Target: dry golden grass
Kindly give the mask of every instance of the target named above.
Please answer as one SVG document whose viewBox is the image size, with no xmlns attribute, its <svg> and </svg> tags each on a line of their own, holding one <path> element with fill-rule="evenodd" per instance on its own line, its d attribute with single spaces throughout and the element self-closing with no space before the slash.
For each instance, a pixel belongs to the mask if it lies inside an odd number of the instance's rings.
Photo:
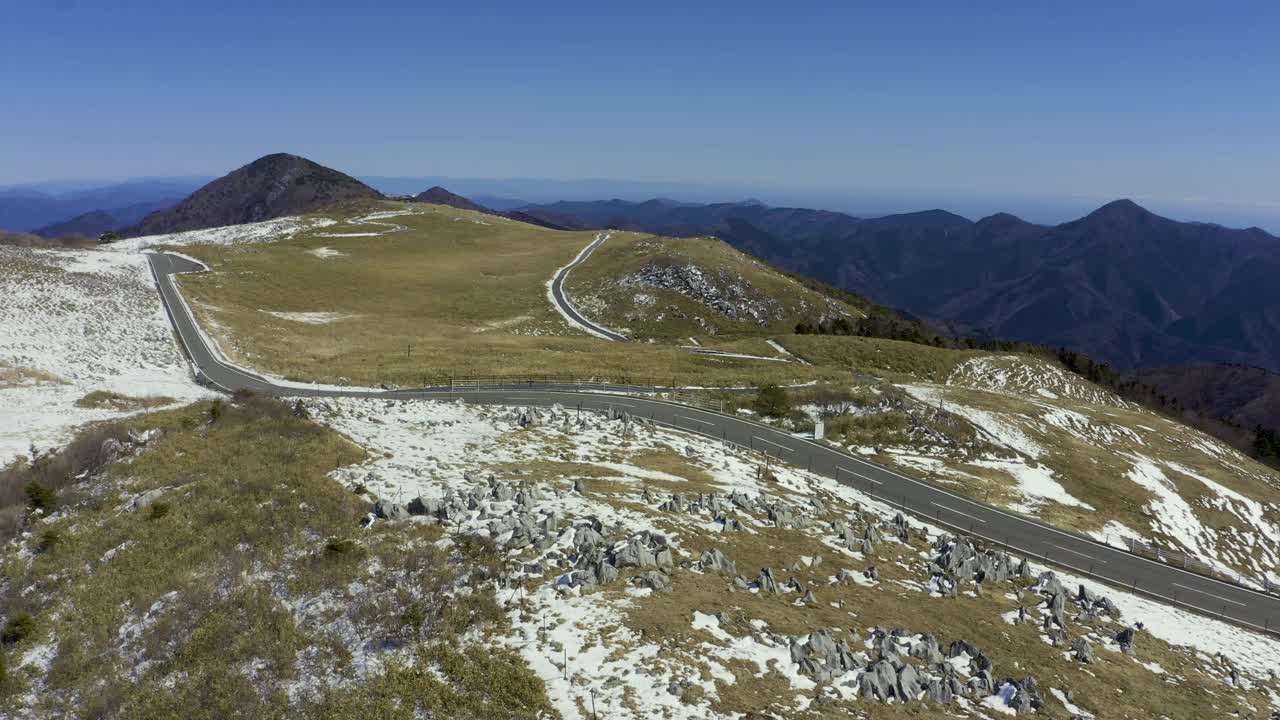
<svg viewBox="0 0 1280 720">
<path fill-rule="evenodd" d="M 573 271 L 565 286 L 582 308 L 598 313 L 598 320 L 638 337 L 685 343 L 689 336 L 698 336 L 700 340 L 792 332 L 798 321 L 843 313 L 858 317 L 860 311 L 844 303 L 831 300 L 715 238 L 665 238 L 629 232 L 615 232 L 584 264 Z M 759 306 L 765 313 L 759 320 L 745 315 L 736 318 L 676 291 L 642 287 L 624 287 L 619 281 L 646 268 L 696 266 L 707 281 L 723 290 L 734 289 L 734 304 Z M 653 298 L 653 303 L 640 305 L 634 301 L 638 294 Z M 759 354 L 771 356 L 776 353 L 765 346 Z M 707 333 L 710 325 L 718 330 L 713 337 Z"/>
<path fill-rule="evenodd" d="M 846 373 L 855 372 L 880 376 L 893 380 L 909 380 L 943 382 L 956 366 L 968 359 L 993 355 L 987 352 L 941 348 L 902 341 L 848 336 L 791 335 L 778 338 L 779 343 L 792 353 L 812 363 L 842 368 Z"/>
<path fill-rule="evenodd" d="M 0 555 L 0 608 L 31 607 L 38 635 L 19 648 L 0 648 L 9 661 L 49 639 L 57 651 L 48 674 L 26 669 L 10 684 L 0 683 L 0 715 L 13 716 L 22 693 L 40 683 L 33 710 L 41 717 L 219 718 L 232 717 L 352 717 L 354 707 L 373 717 L 397 717 L 406 707 L 421 715 L 455 712 L 481 719 L 547 713 L 546 693 L 534 674 L 507 652 L 477 652 L 461 639 L 504 622 L 491 594 L 441 599 L 458 574 L 497 572 L 481 549 L 462 543 L 448 554 L 435 550 L 439 526 L 380 524 L 362 531 L 358 522 L 370 504 L 327 476 L 332 469 L 364 460 L 364 452 L 335 432 L 307 421 L 282 404 L 252 398 L 232 403 L 221 401 L 131 417 L 118 423 L 122 430 L 161 430 L 140 455 L 110 469 L 97 489 L 66 488 L 56 546 L 33 557 L 14 551 Z M 370 673 L 362 682 L 314 697 L 290 698 L 288 684 L 307 678 L 352 677 L 363 670 L 353 666 L 348 641 L 328 631 L 328 623 L 298 622 L 288 604 L 323 597 L 336 600 L 321 611 L 357 624 L 366 642 L 383 637 L 417 652 L 416 667 L 390 666 Z M 124 512 L 121 507 L 133 493 L 167 487 L 150 511 Z M 143 617 L 154 606 L 154 621 L 122 640 L 120 626 Z M 150 665 L 134 666 L 137 657 L 146 657 Z M 440 674 L 422 669 L 429 662 Z M 348 590 L 359 579 L 359 593 Z"/>
<path fill-rule="evenodd" d="M 172 398 L 161 396 L 133 397 L 109 391 L 95 390 L 76 400 L 76 406 L 83 408 L 98 409 L 107 409 L 123 411 L 133 411 L 154 408 L 172 404 L 175 402 Z"/>
<path fill-rule="evenodd" d="M 0 389 L 12 387 L 46 384 L 64 384 L 65 380 L 51 373 L 34 368 L 20 366 L 0 360 Z"/>
<path fill-rule="evenodd" d="M 725 382 L 740 384 L 805 381 L 826 375 L 825 370 L 792 364 L 697 356 L 672 346 L 610 343 L 574 330 L 559 316 L 546 297 L 548 280 L 594 238 L 594 233 L 559 232 L 442 206 L 414 205 L 419 214 L 387 219 L 411 230 L 377 237 L 332 237 L 324 235 L 379 230 L 375 227 L 339 225 L 303 233 L 284 242 L 226 247 L 200 246 L 182 249 L 208 263 L 214 272 L 181 277 L 180 284 L 203 323 L 235 360 L 285 378 L 353 384 L 413 386 L 443 377 L 557 375 L 694 383 Z M 335 313 L 340 319 L 328 323 L 310 324 L 265 313 Z M 328 246 L 345 255 L 321 259 L 307 251 Z"/>
</svg>

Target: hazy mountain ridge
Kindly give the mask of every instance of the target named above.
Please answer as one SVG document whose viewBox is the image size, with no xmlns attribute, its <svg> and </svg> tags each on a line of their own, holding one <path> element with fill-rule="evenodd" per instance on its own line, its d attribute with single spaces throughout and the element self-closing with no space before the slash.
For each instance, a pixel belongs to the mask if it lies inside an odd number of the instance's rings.
<svg viewBox="0 0 1280 720">
<path fill-rule="evenodd" d="M 92 212 L 125 208 L 147 203 L 176 202 L 209 180 L 195 177 L 142 179 L 101 185 L 59 184 L 0 187 L 0 228 L 13 231 L 30 232 L 67 221 Z"/>
<path fill-rule="evenodd" d="M 1235 230 L 1212 224 L 1176 222 L 1156 215 L 1127 200 L 1113 202 L 1080 219 L 1057 226 L 1039 226 L 1004 213 L 973 221 L 939 210 L 867 219 L 821 210 L 765 207 L 755 204 L 673 205 L 658 200 L 639 203 L 614 200 L 598 202 L 564 202 L 530 208 L 528 212 L 574 217 L 580 226 L 607 226 L 669 234 L 712 234 L 779 266 L 866 294 L 875 300 L 971 333 L 1013 338 L 1078 349 L 1123 368 L 1199 362 L 1235 362 L 1280 369 L 1280 309 L 1280 291 L 1267 281 L 1280 267 L 1278 239 L 1259 229 Z"/>
<path fill-rule="evenodd" d="M 176 205 L 182 198 L 172 197 L 118 208 L 95 210 L 33 230 L 34 234 L 44 237 L 52 238 L 70 234 L 79 234 L 92 238 L 104 232 L 121 229 L 137 223 L 150 214 Z"/>
</svg>

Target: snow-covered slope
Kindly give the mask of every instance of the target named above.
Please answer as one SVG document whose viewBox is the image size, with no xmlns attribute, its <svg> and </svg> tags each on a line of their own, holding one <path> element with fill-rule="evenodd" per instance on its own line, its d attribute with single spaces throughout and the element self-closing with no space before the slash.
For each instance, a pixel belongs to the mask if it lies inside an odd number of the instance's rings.
<svg viewBox="0 0 1280 720">
<path fill-rule="evenodd" d="M 77 407 L 76 401 L 93 391 L 105 391 L 136 398 L 165 397 L 182 403 L 208 394 L 193 381 L 189 367 L 174 341 L 171 326 L 156 293 L 145 255 L 89 250 L 47 250 L 0 246 L 0 355 L 0 368 L 7 367 L 8 382 L 0 380 L 0 466 L 29 451 L 32 446 L 42 450 L 65 442 L 75 425 L 121 415 L 121 409 Z"/>
<path fill-rule="evenodd" d="M 913 428 L 931 428 L 929 433 L 905 433 L 898 444 L 881 447 L 883 458 L 975 496 L 1085 532 L 1122 548 L 1129 537 L 1192 555 L 1226 570 L 1280 583 L 1280 475 L 1212 437 L 1130 403 L 1047 362 L 1019 356 L 977 358 L 960 363 L 942 383 L 912 382 L 899 385 L 915 402 L 901 411 L 911 416 Z"/>
<path fill-rule="evenodd" d="M 370 449 L 371 461 L 336 472 L 338 481 L 380 497 L 372 523 L 440 522 L 453 537 L 475 535 L 492 540 L 511 572 L 492 589 L 507 609 L 510 629 L 496 641 L 519 650 L 564 718 L 646 718 L 821 717 L 912 704 L 927 712 L 944 704 L 950 716 L 993 717 L 1023 704 L 1050 716 L 1109 717 L 1107 710 L 1119 705 L 1130 718 L 1184 703 L 1190 708 L 1212 692 L 1220 708 L 1239 702 L 1264 707 L 1267 672 L 1280 669 L 1280 643 L 1076 578 L 1048 574 L 1028 563 L 1022 580 L 961 581 L 938 567 L 963 566 L 958 542 L 855 490 L 800 470 L 775 465 L 766 473 L 755 456 L 699 436 L 658 428 L 616 412 L 611 418 L 586 413 L 474 407 L 458 403 L 307 400 L 310 413 Z M 1060 625 L 1052 609 L 1060 586 L 1071 596 Z M 1117 640 L 1138 621 L 1145 625 L 1127 651 Z M 1014 574 L 1018 559 L 978 552 L 980 562 L 1006 562 Z M 1117 703 L 1113 689 L 1122 682 L 1131 694 Z M 397 659 L 391 648 L 376 663 Z"/>
</svg>

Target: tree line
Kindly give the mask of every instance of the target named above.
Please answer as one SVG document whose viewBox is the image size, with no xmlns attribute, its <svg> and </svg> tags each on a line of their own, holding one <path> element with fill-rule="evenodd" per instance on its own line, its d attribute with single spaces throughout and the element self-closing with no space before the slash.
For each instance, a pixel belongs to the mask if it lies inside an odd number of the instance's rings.
<svg viewBox="0 0 1280 720">
<path fill-rule="evenodd" d="M 866 315 L 858 319 L 842 316 L 800 320 L 795 327 L 795 334 L 853 336 L 903 341 L 934 347 L 1028 354 L 1054 360 L 1068 371 L 1112 392 L 1123 399 L 1182 422 L 1214 436 L 1269 465 L 1280 468 L 1280 433 L 1274 428 L 1258 425 L 1252 433 L 1229 419 L 1207 415 L 1187 406 L 1176 396 L 1118 371 L 1105 362 L 1094 359 L 1084 352 L 1023 341 L 942 334 L 929 329 L 923 323 L 876 304 L 861 295 L 797 274 L 789 273 L 791 277 L 813 290 L 841 300 L 863 311 Z"/>
</svg>

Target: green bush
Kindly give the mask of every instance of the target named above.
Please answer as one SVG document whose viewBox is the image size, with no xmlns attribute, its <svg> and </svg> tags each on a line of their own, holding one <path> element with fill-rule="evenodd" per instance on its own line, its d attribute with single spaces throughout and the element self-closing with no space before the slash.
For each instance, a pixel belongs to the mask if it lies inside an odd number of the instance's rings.
<svg viewBox="0 0 1280 720">
<path fill-rule="evenodd" d="M 62 542 L 62 534 L 57 529 L 49 529 L 42 534 L 38 542 L 37 547 L 40 552 L 48 552 Z"/>
<path fill-rule="evenodd" d="M 219 398 L 213 400 L 209 408 L 210 422 L 217 422 L 223 415 L 225 411 L 223 400 Z"/>
<path fill-rule="evenodd" d="M 56 502 L 56 495 L 54 490 L 40 482 L 34 480 L 25 485 L 25 491 L 31 508 L 46 511 L 52 510 Z"/>
<path fill-rule="evenodd" d="M 324 554 L 328 557 L 336 557 L 351 554 L 356 548 L 354 541 L 346 538 L 338 538 L 334 537 L 328 539 L 324 547 Z"/>
<path fill-rule="evenodd" d="M 759 387 L 754 404 L 755 411 L 762 416 L 779 418 L 787 416 L 791 411 L 791 400 L 786 390 L 776 385 L 770 384 Z"/>
<path fill-rule="evenodd" d="M 171 508 L 167 503 L 161 502 L 155 502 L 150 506 L 149 519 L 152 520 L 158 520 L 167 516 L 170 512 Z"/>
<path fill-rule="evenodd" d="M 0 632 L 0 643 L 7 644 L 16 644 L 31 636 L 35 630 L 35 620 L 29 612 L 19 612 L 12 616 Z"/>
</svg>

